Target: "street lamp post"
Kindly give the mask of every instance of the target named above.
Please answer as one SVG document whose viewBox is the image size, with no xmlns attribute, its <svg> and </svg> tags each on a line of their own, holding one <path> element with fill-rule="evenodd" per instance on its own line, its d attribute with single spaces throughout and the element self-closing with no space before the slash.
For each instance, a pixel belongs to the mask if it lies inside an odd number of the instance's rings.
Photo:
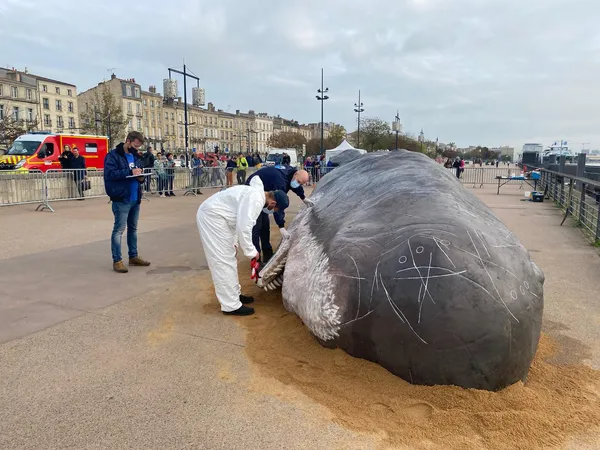
<svg viewBox="0 0 600 450">
<path fill-rule="evenodd" d="M 360 148 L 360 116 L 361 112 L 364 112 L 363 103 L 361 103 L 361 94 L 359 89 L 358 101 L 359 102 L 354 104 L 354 112 L 357 112 L 358 117 L 357 118 L 357 125 L 358 123 L 357 132 L 357 148 Z"/>
<path fill-rule="evenodd" d="M 320 146 L 321 150 L 321 154 L 324 154 L 324 101 L 330 98 L 326 95 L 330 89 L 324 87 L 324 81 L 323 68 L 321 71 L 321 89 L 317 90 L 318 94 L 316 97 L 317 100 L 321 102 L 321 142 Z"/>
<path fill-rule="evenodd" d="M 189 153 L 188 130 L 188 119 L 187 96 L 187 77 L 197 80 L 197 87 L 199 87 L 199 83 L 200 79 L 197 77 L 188 73 L 184 62 L 183 68 L 183 72 L 175 69 L 169 68 L 169 79 L 171 79 L 171 72 L 183 75 L 184 87 L 184 116 L 185 138 L 185 146 L 186 162 L 186 166 L 189 166 Z"/>
<path fill-rule="evenodd" d="M 418 139 L 420 143 L 421 151 L 422 154 L 423 152 L 424 134 L 423 129 L 422 129 L 419 135 Z"/>
<path fill-rule="evenodd" d="M 399 113 L 398 110 L 393 123 L 392 126 L 393 131 L 395 131 L 396 135 L 395 149 L 398 150 L 398 144 L 399 134 L 401 130 L 401 125 L 400 120 Z"/>
</svg>

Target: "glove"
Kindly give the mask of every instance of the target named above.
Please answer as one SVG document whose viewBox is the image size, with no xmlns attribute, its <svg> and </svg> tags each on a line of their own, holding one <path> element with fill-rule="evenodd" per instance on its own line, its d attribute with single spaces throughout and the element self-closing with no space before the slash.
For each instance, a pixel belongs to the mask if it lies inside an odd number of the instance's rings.
<svg viewBox="0 0 600 450">
<path fill-rule="evenodd" d="M 251 280 L 254 280 L 256 284 L 257 283 L 259 278 L 260 266 L 260 264 L 258 260 L 258 256 L 251 260 Z"/>
<path fill-rule="evenodd" d="M 307 198 L 306 197 L 303 201 L 306 206 L 309 207 L 309 208 L 314 206 L 314 202 Z"/>
<path fill-rule="evenodd" d="M 283 227 L 282 227 L 278 230 L 280 230 L 282 238 L 285 239 L 289 238 L 290 236 L 289 232 Z"/>
</svg>

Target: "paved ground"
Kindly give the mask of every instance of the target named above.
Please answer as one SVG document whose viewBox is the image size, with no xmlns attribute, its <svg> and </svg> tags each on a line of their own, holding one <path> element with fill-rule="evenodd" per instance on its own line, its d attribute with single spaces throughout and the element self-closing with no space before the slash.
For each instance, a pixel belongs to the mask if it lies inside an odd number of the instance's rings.
<svg viewBox="0 0 600 450">
<path fill-rule="evenodd" d="M 313 413 L 323 407 L 309 400 L 293 404 L 249 390 L 246 384 L 252 370 L 244 352 L 245 334 L 229 317 L 204 314 L 194 296 L 168 303 L 174 292 L 193 292 L 194 275 L 206 270 L 194 218 L 199 202 L 205 197 L 153 198 L 142 206 L 139 243 L 141 255 L 153 261 L 151 268 L 134 268 L 127 276 L 112 273 L 108 239 L 112 225 L 110 206 L 102 199 L 56 204 L 56 213 L 37 213 L 32 206 L 0 208 L 2 247 L 0 257 L 0 448 L 4 449 L 239 448 L 375 448 L 376 442 L 370 437 L 355 434 Z M 563 357 L 576 357 L 600 369 L 600 257 L 573 226 L 559 227 L 561 217 L 552 204 L 521 203 L 522 190 L 506 185 L 497 197 L 493 185 L 474 190 L 524 243 L 546 275 L 545 294 L 545 328 L 570 350 Z M 292 195 L 292 214 L 301 206 L 297 198 Z"/>
</svg>

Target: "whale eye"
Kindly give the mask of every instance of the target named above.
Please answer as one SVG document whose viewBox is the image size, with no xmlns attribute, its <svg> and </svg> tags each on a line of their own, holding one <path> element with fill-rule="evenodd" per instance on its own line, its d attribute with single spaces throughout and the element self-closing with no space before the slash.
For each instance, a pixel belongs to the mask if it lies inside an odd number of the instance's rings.
<svg viewBox="0 0 600 450">
<path fill-rule="evenodd" d="M 422 246 L 420 246 L 416 249 L 416 253 L 419 254 L 423 253 L 424 249 Z"/>
<path fill-rule="evenodd" d="M 403 264 L 407 262 L 407 257 L 405 256 L 401 256 L 399 259 L 399 263 Z"/>
</svg>

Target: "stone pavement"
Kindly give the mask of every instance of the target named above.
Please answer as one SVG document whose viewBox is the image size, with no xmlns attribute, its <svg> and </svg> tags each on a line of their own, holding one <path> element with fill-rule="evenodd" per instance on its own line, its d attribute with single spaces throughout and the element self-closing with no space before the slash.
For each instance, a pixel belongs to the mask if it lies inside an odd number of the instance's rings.
<svg viewBox="0 0 600 450">
<path fill-rule="evenodd" d="M 56 213 L 37 213 L 32 206 L 1 208 L 0 299 L 0 449 L 105 449 L 222 448 L 226 449 L 375 448 L 378 444 L 373 437 L 356 434 L 313 413 L 323 407 L 309 400 L 289 404 L 274 396 L 253 392 L 246 384 L 253 371 L 244 351 L 245 333 L 230 317 L 203 313 L 200 299 L 191 296 L 179 298 L 176 292 L 194 292 L 194 276 L 207 270 L 195 224 L 195 213 L 203 197 L 154 198 L 143 204 L 139 230 L 140 254 L 154 263 L 148 268 L 132 268 L 129 274 L 113 274 L 108 240 L 113 221 L 109 205 L 102 199 L 55 204 Z M 517 187 L 505 186 L 498 197 L 494 186 L 471 190 L 485 201 L 520 239 L 546 274 L 544 328 L 569 350 L 560 354 L 567 361 L 582 361 L 600 369 L 600 256 L 574 226 L 560 226 L 561 216 L 551 203 L 535 204 L 521 201 Z M 292 194 L 291 217 L 302 203 Z M 166 301 L 177 296 L 178 302 Z"/>
</svg>

